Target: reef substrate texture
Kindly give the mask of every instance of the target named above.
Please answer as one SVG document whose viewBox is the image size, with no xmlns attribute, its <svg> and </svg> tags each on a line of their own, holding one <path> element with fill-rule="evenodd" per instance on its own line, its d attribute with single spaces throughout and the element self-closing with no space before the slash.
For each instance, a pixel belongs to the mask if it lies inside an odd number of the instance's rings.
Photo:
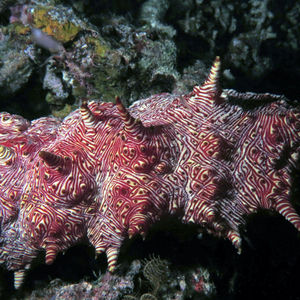
<svg viewBox="0 0 300 300">
<path fill-rule="evenodd" d="M 164 214 L 175 214 L 185 223 L 192 222 L 200 225 L 209 232 L 220 237 L 228 238 L 238 249 L 242 246 L 238 226 L 245 223 L 244 216 L 262 208 L 277 210 L 300 231 L 300 218 L 290 203 L 291 173 L 296 166 L 300 149 L 299 122 L 299 108 L 290 105 L 283 96 L 268 94 L 240 93 L 232 90 L 221 90 L 218 85 L 221 61 L 217 57 L 207 79 L 202 86 L 195 86 L 190 94 L 181 96 L 164 93 L 136 102 L 127 110 L 117 97 L 116 104 L 99 102 L 85 103 L 62 121 L 51 117 L 41 118 L 30 122 L 19 116 L 1 113 L 0 124 L 0 212 L 1 216 L 0 249 L 0 259 L 7 269 L 15 271 L 15 288 L 22 284 L 25 271 L 40 251 L 45 251 L 45 260 L 48 265 L 53 262 L 58 252 L 63 251 L 85 238 L 95 247 L 97 253 L 106 252 L 110 272 L 116 268 L 117 256 L 123 240 L 137 234 L 145 235 L 148 228 Z M 244 103 L 250 103 L 250 108 L 244 107 Z"/>
</svg>

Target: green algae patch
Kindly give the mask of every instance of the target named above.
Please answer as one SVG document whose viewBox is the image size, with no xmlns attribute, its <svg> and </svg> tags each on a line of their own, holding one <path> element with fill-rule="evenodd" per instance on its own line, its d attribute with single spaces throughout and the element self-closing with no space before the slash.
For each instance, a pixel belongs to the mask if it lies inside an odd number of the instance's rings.
<svg viewBox="0 0 300 300">
<path fill-rule="evenodd" d="M 87 39 L 86 39 L 89 44 L 93 46 L 95 55 L 97 60 L 104 58 L 109 50 L 109 47 L 103 42 L 99 39 L 92 37 L 87 37 Z"/>
<path fill-rule="evenodd" d="M 63 118 L 70 114 L 74 109 L 74 106 L 73 106 L 69 104 L 65 104 L 65 105 L 62 109 L 58 110 L 53 110 L 52 112 L 53 116 L 57 117 L 58 118 Z"/>
<path fill-rule="evenodd" d="M 29 33 L 30 31 L 30 30 L 29 26 L 24 26 L 23 24 L 19 23 L 13 23 L 13 31 L 17 34 L 21 35 L 25 35 Z"/>
</svg>

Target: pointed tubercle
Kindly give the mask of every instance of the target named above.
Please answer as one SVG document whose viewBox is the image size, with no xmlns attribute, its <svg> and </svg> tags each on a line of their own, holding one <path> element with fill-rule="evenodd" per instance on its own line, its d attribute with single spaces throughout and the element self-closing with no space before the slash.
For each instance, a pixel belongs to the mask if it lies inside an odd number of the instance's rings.
<svg viewBox="0 0 300 300">
<path fill-rule="evenodd" d="M 101 253 L 105 252 L 105 247 L 101 246 L 96 246 L 95 249 L 95 257 L 98 257 Z"/>
<path fill-rule="evenodd" d="M 219 87 L 219 83 L 221 68 L 221 63 L 220 58 L 221 57 L 217 56 L 211 68 L 208 76 L 204 83 L 200 86 L 195 86 L 193 90 L 195 94 L 199 96 L 204 95 L 208 93 L 221 94 L 221 90 Z M 219 97 L 215 98 L 218 99 L 218 98 Z"/>
<path fill-rule="evenodd" d="M 80 108 L 80 112 L 82 119 L 84 123 L 87 127 L 94 127 L 95 123 L 95 117 L 94 115 L 88 106 L 88 103 L 85 101 L 83 101 L 81 106 Z"/>
<path fill-rule="evenodd" d="M 218 56 L 217 56 L 210 70 L 210 72 L 204 84 L 205 85 L 211 85 L 214 89 L 218 89 L 218 85 L 220 77 L 221 65 L 220 57 Z"/>
<path fill-rule="evenodd" d="M 300 231 L 300 217 L 296 211 L 288 201 L 283 199 L 281 199 L 276 203 L 275 210 L 277 211 L 283 216 L 291 223 L 293 224 L 298 231 Z"/>
<path fill-rule="evenodd" d="M 238 253 L 241 253 L 241 239 L 240 235 L 237 231 L 233 230 L 231 230 L 227 233 L 227 237 L 231 242 L 236 249 L 237 249 Z"/>
<path fill-rule="evenodd" d="M 19 289 L 23 283 L 25 276 L 25 269 L 20 269 L 22 270 L 15 271 L 14 274 L 14 287 L 15 289 Z"/>
<path fill-rule="evenodd" d="M 45 262 L 48 266 L 49 265 L 53 263 L 56 257 L 58 250 L 55 244 L 50 244 L 46 247 L 46 251 Z"/>
<path fill-rule="evenodd" d="M 118 253 L 119 253 L 119 249 L 118 248 L 110 247 L 106 250 L 106 252 L 108 263 L 108 268 L 109 272 L 114 272 L 116 268 Z"/>
<path fill-rule="evenodd" d="M 59 155 L 57 155 L 47 151 L 41 151 L 40 150 L 39 155 L 43 160 L 49 167 L 57 170 L 60 172 L 69 170 L 70 165 L 67 163 L 72 161 Z"/>
<path fill-rule="evenodd" d="M 127 109 L 123 104 L 118 96 L 115 99 L 116 105 L 120 116 L 123 121 L 124 124 L 127 131 L 129 132 L 133 132 L 135 127 L 137 123 L 136 119 L 132 117 Z"/>
</svg>

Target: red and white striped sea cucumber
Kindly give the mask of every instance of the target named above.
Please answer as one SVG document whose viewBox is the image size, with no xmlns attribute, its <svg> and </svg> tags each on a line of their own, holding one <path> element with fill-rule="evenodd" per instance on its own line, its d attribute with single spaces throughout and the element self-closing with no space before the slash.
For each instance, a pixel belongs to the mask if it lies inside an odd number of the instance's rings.
<svg viewBox="0 0 300 300">
<path fill-rule="evenodd" d="M 245 222 L 244 216 L 263 208 L 278 211 L 300 231 L 300 218 L 290 203 L 291 173 L 298 165 L 300 145 L 300 108 L 289 103 L 285 97 L 269 94 L 239 93 L 233 90 L 222 90 L 219 86 L 220 61 L 217 57 L 205 82 L 200 86 L 195 86 L 192 92 L 182 96 L 163 93 L 136 102 L 127 110 L 118 97 L 115 104 L 100 102 L 83 103 L 80 108 L 61 121 L 52 117 L 41 118 L 30 122 L 19 116 L 0 113 L 0 260 L 6 268 L 15 272 L 15 288 L 20 287 L 26 271 L 39 251 L 45 251 L 45 263 L 51 264 L 58 253 L 86 238 L 95 248 L 97 253 L 106 252 L 110 272 L 115 270 L 119 250 L 124 239 L 137 234 L 145 235 L 149 227 L 164 214 L 178 214 L 184 223 L 193 222 L 214 235 L 229 239 L 237 249 L 242 246 L 238 227 Z"/>
</svg>

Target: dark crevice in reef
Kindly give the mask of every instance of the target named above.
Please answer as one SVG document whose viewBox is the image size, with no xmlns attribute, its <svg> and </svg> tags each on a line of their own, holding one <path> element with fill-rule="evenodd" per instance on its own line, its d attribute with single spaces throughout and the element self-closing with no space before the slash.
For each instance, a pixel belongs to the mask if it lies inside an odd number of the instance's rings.
<svg viewBox="0 0 300 300">
<path fill-rule="evenodd" d="M 30 295 L 32 291 L 48 287 L 51 281 L 51 286 L 64 282 L 66 284 L 77 283 L 82 280 L 86 280 L 91 282 L 97 279 L 96 274 L 106 271 L 106 261 L 105 257 L 102 257 L 97 260 L 95 258 L 95 253 L 94 248 L 85 244 L 80 244 L 70 248 L 64 253 L 59 253 L 53 264 L 48 266 L 44 263 L 45 255 L 44 253 L 40 253 L 38 257 L 33 262 L 31 269 L 26 273 L 26 277 L 24 284 L 20 290 L 16 291 L 13 286 L 13 273 L 1 269 L 0 275 L 2 291 L 0 291 L 0 299 L 23 299 L 26 294 Z"/>
<path fill-rule="evenodd" d="M 41 287 L 46 283 L 52 280 L 57 278 L 67 283 L 76 283 L 83 279 L 88 280 L 95 280 L 95 275 L 94 277 L 93 270 L 95 273 L 99 272 L 99 268 L 94 257 L 95 257 L 94 249 L 85 244 L 80 244 L 82 245 L 77 245 L 67 250 L 65 254 L 62 253 L 58 254 L 57 258 L 52 265 L 49 266 L 44 264 L 44 252 L 40 255 L 36 262 L 36 264 L 28 274 L 28 277 L 32 279 L 27 283 L 27 287 L 29 291 L 40 286 Z"/>
<path fill-rule="evenodd" d="M 107 0 L 101 1 L 95 0 L 83 1 L 79 0 L 75 1 L 71 0 L 66 0 L 61 1 L 72 7 L 76 11 L 79 4 L 80 9 L 81 10 L 77 12 L 79 16 L 82 12 L 88 17 L 89 17 L 93 24 L 97 26 L 101 26 L 103 24 L 99 20 L 99 14 L 106 15 L 123 15 L 130 19 L 132 23 L 136 23 L 135 20 L 138 20 L 138 15 L 140 10 L 140 6 L 143 1 L 135 0 L 122 0 L 124 1 L 116 0 Z"/>
<path fill-rule="evenodd" d="M 193 37 L 183 32 L 178 28 L 177 27 L 177 31 L 178 33 L 176 37 L 175 36 L 175 41 L 178 48 L 177 59 L 177 64 L 178 70 L 181 74 L 183 72 L 184 68 L 194 64 L 198 58 L 197 52 L 198 53 L 209 53 L 209 46 L 206 41 L 199 39 L 195 40 L 195 37 Z M 215 58 L 214 57 L 210 55 L 206 60 L 211 61 Z"/>
<path fill-rule="evenodd" d="M 51 112 L 49 106 L 46 101 L 44 101 L 47 92 L 43 89 L 42 84 L 40 80 L 40 73 L 34 72 L 29 79 L 28 83 L 14 94 L 6 97 L 1 95 L 0 112 L 5 111 L 14 114 L 20 115 L 25 118 L 30 120 L 35 119 L 43 115 L 49 115 Z"/>
<path fill-rule="evenodd" d="M 194 224 L 183 224 L 175 217 L 166 216 L 151 227 L 144 242 L 140 237 L 136 237 L 133 241 L 129 240 L 125 242 L 120 254 L 120 261 L 127 256 L 133 259 L 141 259 L 153 254 L 169 260 L 176 265 L 181 267 L 190 266 L 201 262 L 208 265 L 209 254 L 212 246 L 216 246 L 219 242 L 218 240 L 211 236 L 204 234 L 201 239 L 197 238 L 199 226 Z"/>
<path fill-rule="evenodd" d="M 298 286 L 297 281 L 299 277 L 300 263 L 300 243 L 297 230 L 280 215 L 270 211 L 262 210 L 257 213 L 249 216 L 247 224 L 243 232 L 243 250 L 238 263 L 236 267 L 237 277 L 235 288 L 235 299 L 263 299 L 270 298 L 277 299 L 298 299 L 299 295 L 299 290 L 294 288 Z"/>
<path fill-rule="evenodd" d="M 232 73 L 237 79 L 234 84 L 230 83 L 225 88 L 232 88 L 238 91 L 245 92 L 265 93 L 267 92 L 279 95 L 283 95 L 292 101 L 296 101 L 299 106 L 300 103 L 298 99 L 299 97 L 299 76 L 295 70 L 291 70 L 287 68 L 278 67 L 273 70 L 261 78 L 250 81 L 249 80 L 248 76 L 236 69 L 232 67 Z M 284 77 L 284 82 L 282 81 Z"/>
</svg>

